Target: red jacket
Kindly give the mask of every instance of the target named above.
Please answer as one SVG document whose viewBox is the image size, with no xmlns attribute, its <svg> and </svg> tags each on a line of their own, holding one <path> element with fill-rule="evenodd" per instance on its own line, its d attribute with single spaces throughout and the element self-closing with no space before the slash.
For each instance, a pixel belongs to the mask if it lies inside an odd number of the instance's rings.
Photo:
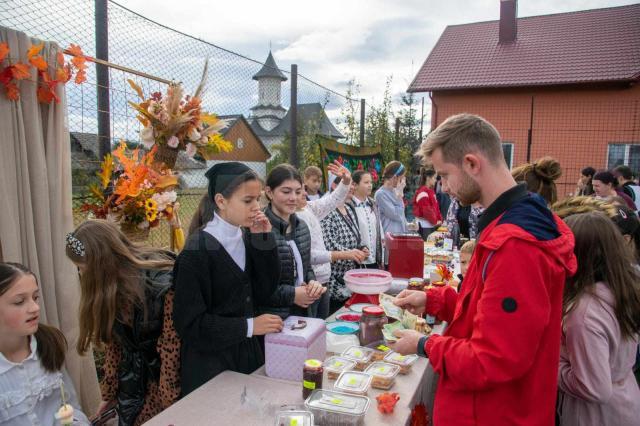
<svg viewBox="0 0 640 426">
<path fill-rule="evenodd" d="M 413 200 L 413 213 L 415 217 L 422 218 L 426 220 L 435 226 L 437 223 L 442 221 L 439 205 L 434 190 L 429 188 L 426 186 L 421 186 L 415 193 Z"/>
<path fill-rule="evenodd" d="M 488 425 L 529 425 L 552 426 L 554 422 L 561 329 L 562 299 L 565 279 L 575 272 L 577 264 L 573 253 L 574 239 L 570 230 L 560 219 L 549 211 L 541 197 L 527 193 L 522 185 L 505 192 L 485 211 L 480 223 L 481 234 L 464 281 L 462 293 L 458 294 L 450 287 L 428 290 L 426 312 L 450 323 L 443 336 L 433 335 L 426 341 L 425 350 L 435 371 L 440 374 L 434 409 L 434 425 Z"/>
</svg>

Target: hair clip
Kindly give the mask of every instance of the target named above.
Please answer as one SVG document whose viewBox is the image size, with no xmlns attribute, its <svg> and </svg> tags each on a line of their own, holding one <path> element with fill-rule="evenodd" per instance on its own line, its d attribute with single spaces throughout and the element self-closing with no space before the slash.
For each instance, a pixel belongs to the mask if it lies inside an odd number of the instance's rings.
<svg viewBox="0 0 640 426">
<path fill-rule="evenodd" d="M 68 233 L 65 238 L 67 246 L 74 254 L 80 257 L 84 257 L 86 253 L 85 248 L 82 242 L 78 239 L 71 233 Z"/>
</svg>

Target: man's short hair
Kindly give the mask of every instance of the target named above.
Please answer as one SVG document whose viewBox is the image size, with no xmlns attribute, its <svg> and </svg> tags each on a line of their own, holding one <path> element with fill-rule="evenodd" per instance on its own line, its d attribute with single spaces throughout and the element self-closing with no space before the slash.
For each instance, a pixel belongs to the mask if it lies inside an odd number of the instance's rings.
<svg viewBox="0 0 640 426">
<path fill-rule="evenodd" d="M 440 149 L 445 162 L 461 165 L 465 155 L 472 153 L 481 153 L 495 165 L 505 164 L 500 135 L 494 126 L 480 116 L 464 113 L 449 117 L 428 135 L 420 147 L 418 155 L 422 156 L 424 162 L 428 163 L 435 150 Z"/>
<path fill-rule="evenodd" d="M 316 177 L 317 177 L 322 180 L 322 172 L 320 168 L 316 166 L 308 166 L 304 171 L 304 179 L 307 179 L 315 176 Z"/>
<path fill-rule="evenodd" d="M 622 176 L 625 180 L 631 180 L 633 179 L 633 175 L 632 171 L 629 166 L 623 165 L 618 165 L 620 166 L 616 166 L 613 170 L 613 174 L 616 175 Z"/>
</svg>

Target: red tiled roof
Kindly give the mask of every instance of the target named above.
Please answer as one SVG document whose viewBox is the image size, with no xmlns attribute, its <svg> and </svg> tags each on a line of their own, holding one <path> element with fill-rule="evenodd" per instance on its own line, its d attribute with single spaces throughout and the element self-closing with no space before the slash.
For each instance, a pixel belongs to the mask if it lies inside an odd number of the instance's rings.
<svg viewBox="0 0 640 426">
<path fill-rule="evenodd" d="M 448 26 L 443 33 L 411 84 L 408 91 L 417 92 L 479 88 L 518 87 L 636 80 L 640 78 L 640 4 L 626 6 L 523 18 L 517 20 L 517 38 L 514 43 L 498 44 L 499 21 L 494 21 Z"/>
</svg>

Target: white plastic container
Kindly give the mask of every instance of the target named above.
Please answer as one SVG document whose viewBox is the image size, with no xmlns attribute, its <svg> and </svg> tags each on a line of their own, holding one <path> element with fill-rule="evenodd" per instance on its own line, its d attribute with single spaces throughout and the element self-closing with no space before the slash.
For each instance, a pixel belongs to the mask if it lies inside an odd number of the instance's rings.
<svg viewBox="0 0 640 426">
<path fill-rule="evenodd" d="M 358 395 L 367 395 L 373 377 L 367 373 L 355 371 L 344 371 L 335 382 L 334 389 L 337 391 Z"/>
<path fill-rule="evenodd" d="M 397 365 L 385 362 L 374 362 L 364 371 L 372 376 L 371 388 L 372 387 L 376 389 L 389 390 L 394 385 L 396 377 L 399 373 L 400 367 Z"/>
<path fill-rule="evenodd" d="M 367 396 L 352 395 L 340 392 L 320 389 L 321 390 L 314 390 L 305 402 L 305 407 L 314 414 L 315 424 L 319 426 L 363 426 L 366 412 L 370 404 L 370 400 Z"/>
<path fill-rule="evenodd" d="M 328 380 L 335 380 L 339 377 L 342 372 L 351 370 L 356 366 L 356 361 L 345 357 L 339 356 L 332 356 L 324 361 L 323 365 L 324 369 L 327 373 Z"/>
<path fill-rule="evenodd" d="M 277 413 L 275 421 L 275 426 L 314 426 L 314 417 L 312 411 L 298 410 L 284 410 Z"/>
<path fill-rule="evenodd" d="M 361 371 L 365 369 L 371 361 L 373 355 L 373 351 L 372 349 L 360 346 L 351 346 L 345 350 L 342 354 L 345 357 L 355 360 L 356 364 L 355 369 Z"/>
<path fill-rule="evenodd" d="M 400 374 L 406 374 L 410 372 L 413 365 L 418 359 L 418 356 L 413 354 L 409 355 L 402 355 L 396 352 L 392 352 L 386 355 L 383 361 L 400 366 Z"/>
</svg>

